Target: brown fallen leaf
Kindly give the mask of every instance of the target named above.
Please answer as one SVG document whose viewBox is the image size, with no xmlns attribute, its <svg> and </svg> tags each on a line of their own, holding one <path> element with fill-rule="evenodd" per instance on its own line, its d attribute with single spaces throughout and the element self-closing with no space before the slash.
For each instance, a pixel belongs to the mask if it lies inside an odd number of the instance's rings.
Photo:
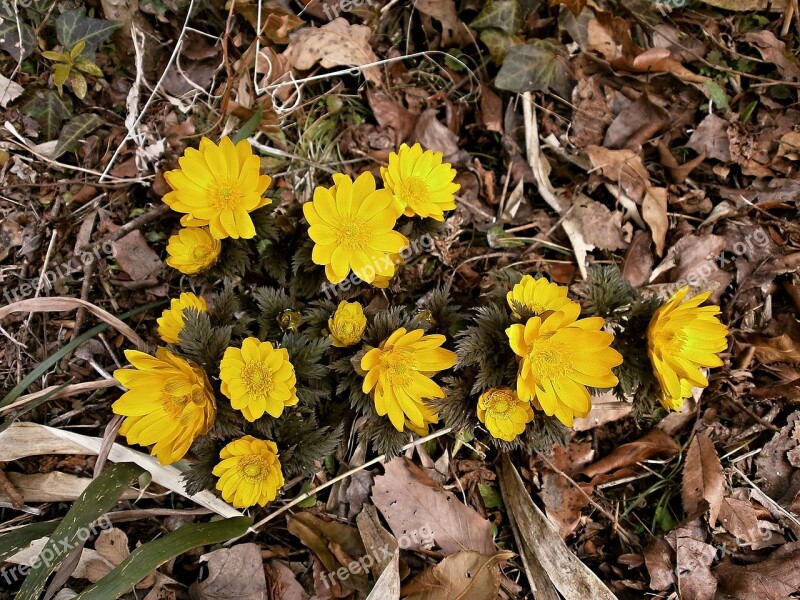
<svg viewBox="0 0 800 600">
<path fill-rule="evenodd" d="M 717 583 L 710 570 L 710 566 L 716 558 L 717 550 L 711 545 L 705 542 L 705 529 L 698 519 L 675 529 L 667 535 L 667 540 L 675 552 L 676 560 L 675 574 L 679 597 L 683 600 L 714 600 L 717 587 Z"/>
<path fill-rule="evenodd" d="M 580 207 L 579 213 L 584 225 L 584 235 L 586 242 L 602 250 L 619 250 L 625 248 L 627 245 L 623 237 L 622 222 L 622 214 L 618 211 L 613 212 L 601 202 L 591 201 L 585 206 Z"/>
<path fill-rule="evenodd" d="M 701 432 L 696 435 L 690 444 L 687 452 L 683 474 L 682 489 L 683 504 L 685 512 L 690 515 L 699 509 L 703 500 L 707 501 L 709 505 L 709 523 L 713 527 L 716 523 L 725 491 L 726 483 L 722 465 L 713 443 L 707 435 Z"/>
<path fill-rule="evenodd" d="M 541 489 L 539 494 L 545 506 L 547 516 L 556 526 L 562 539 L 566 539 L 576 528 L 580 522 L 582 509 L 590 503 L 587 495 L 592 493 L 593 487 L 582 484 L 583 492 L 572 482 L 560 474 L 544 466 L 542 470 L 542 482 Z M 590 443 L 574 443 L 569 445 L 566 451 L 560 446 L 554 446 L 552 465 L 566 475 L 571 476 L 592 460 L 594 452 Z"/>
<path fill-rule="evenodd" d="M 599 427 L 604 424 L 616 421 L 630 415 L 632 408 L 632 404 L 624 401 L 620 401 L 613 392 L 605 392 L 597 396 L 594 396 L 592 400 L 592 406 L 589 413 L 586 417 L 575 419 L 573 425 L 574 431 L 587 431 Z"/>
<path fill-rule="evenodd" d="M 340 17 L 320 27 L 302 29 L 297 32 L 283 54 L 293 68 L 304 71 L 311 69 L 317 62 L 324 68 L 347 66 L 359 67 L 379 61 L 369 43 L 372 30 L 366 26 L 349 24 L 347 20 Z M 360 69 L 364 76 L 370 82 L 380 86 L 382 82 L 379 69 L 375 66 Z"/>
<path fill-rule="evenodd" d="M 398 540 L 381 525 L 375 506 L 367 505 L 356 517 L 357 526 L 367 554 L 371 556 L 375 563 L 370 569 L 371 573 L 377 577 L 390 566 L 395 552 L 398 548 Z"/>
<path fill-rule="evenodd" d="M 766 443 L 756 459 L 756 471 L 759 487 L 770 497 L 780 502 L 791 502 L 798 492 L 796 471 L 789 460 L 788 453 L 793 451 L 800 447 L 800 440 L 796 439 L 793 434 L 796 429 L 800 428 L 800 411 L 794 411 L 787 419 L 787 424 Z"/>
<path fill-rule="evenodd" d="M 130 277 L 134 281 L 144 281 L 155 278 L 162 268 L 163 263 L 158 255 L 150 247 L 141 231 L 136 230 L 112 242 L 113 257 L 119 265 Z"/>
<path fill-rule="evenodd" d="M 769 10 L 773 12 L 785 12 L 789 5 L 789 0 L 701 0 L 706 4 L 727 10 L 736 11 L 758 11 Z"/>
<path fill-rule="evenodd" d="M 800 66 L 790 60 L 787 56 L 786 44 L 775 36 L 772 32 L 767 29 L 756 31 L 752 31 L 747 33 L 743 36 L 743 40 L 752 44 L 756 47 L 764 60 L 776 66 L 782 78 L 791 81 L 800 81 Z"/>
<path fill-rule="evenodd" d="M 464 22 L 459 19 L 457 11 L 455 0 L 416 0 L 414 7 L 423 14 L 432 17 L 441 23 L 442 27 L 442 36 L 441 45 L 447 47 L 454 43 L 458 45 L 470 43 L 472 39 L 468 28 Z"/>
<path fill-rule="evenodd" d="M 639 230 L 635 232 L 633 238 L 623 259 L 622 274 L 634 287 L 639 287 L 645 285 L 650 279 L 655 261 L 652 253 L 650 249 L 651 239 L 647 232 Z"/>
<path fill-rule="evenodd" d="M 480 87 L 481 94 L 480 99 L 480 117 L 482 122 L 488 131 L 493 131 L 502 134 L 504 130 L 503 127 L 503 106 L 502 101 L 498 95 L 489 86 L 482 83 Z"/>
<path fill-rule="evenodd" d="M 657 255 L 663 255 L 666 239 L 666 235 L 669 228 L 669 221 L 667 211 L 667 189 L 660 187 L 648 187 L 642 204 L 642 216 L 644 220 L 650 227 Z"/>
<path fill-rule="evenodd" d="M 686 145 L 700 154 L 704 154 L 711 158 L 727 163 L 731 160 L 730 144 L 730 140 L 728 132 L 730 125 L 726 120 L 714 114 L 708 114 L 695 129 Z"/>
<path fill-rule="evenodd" d="M 770 323 L 764 333 L 753 333 L 741 335 L 742 341 L 755 349 L 755 358 L 763 364 L 767 365 L 775 363 L 787 363 L 796 364 L 800 363 L 800 327 L 793 315 L 780 316 Z"/>
<path fill-rule="evenodd" d="M 266 599 L 295 600 L 308 600 L 309 597 L 291 569 L 280 561 L 273 559 L 268 562 L 266 566 L 267 592 Z"/>
<path fill-rule="evenodd" d="M 743 546 L 757 543 L 762 541 L 763 537 L 758 525 L 758 518 L 755 510 L 750 502 L 733 498 L 724 498 L 721 504 L 719 514 L 719 520 L 722 526 L 737 539 L 738 545 Z"/>
<path fill-rule="evenodd" d="M 394 132 L 395 142 L 397 146 L 406 141 L 414 129 L 418 117 L 404 107 L 389 94 L 381 90 L 375 90 L 369 87 L 367 93 L 368 102 L 379 125 Z"/>
<path fill-rule="evenodd" d="M 585 564 L 567 547 L 550 521 L 532 500 L 508 454 L 503 453 L 499 477 L 503 499 L 517 539 L 521 558 L 532 589 L 537 600 L 558 599 L 558 592 L 566 599 L 590 598 L 594 600 L 617 600 L 615 596 Z"/>
<path fill-rule="evenodd" d="M 499 592 L 501 575 L 500 563 L 514 556 L 513 552 L 503 551 L 488 556 L 472 551 L 461 551 L 447 557 L 439 564 L 429 568 L 404 587 L 401 593 L 406 600 L 459 600 L 467 598 L 471 600 L 495 600 Z"/>
<path fill-rule="evenodd" d="M 659 429 L 653 429 L 638 440 L 619 446 L 608 455 L 583 469 L 581 473 L 591 478 L 617 470 L 657 456 L 664 457 L 670 457 L 676 455 L 680 450 L 680 446 L 670 435 Z"/>
<path fill-rule="evenodd" d="M 649 174 L 643 163 L 641 156 L 629 149 L 615 150 L 599 146 L 590 145 L 585 148 L 593 167 L 598 170 L 607 178 L 613 182 L 618 183 L 627 196 L 640 205 L 644 199 L 647 190 L 650 186 Z"/>
<path fill-rule="evenodd" d="M 674 558 L 674 551 L 663 537 L 659 536 L 654 539 L 644 550 L 644 556 L 645 564 L 650 575 L 650 588 L 657 591 L 665 591 L 675 585 Z"/>
<path fill-rule="evenodd" d="M 602 146 L 612 149 L 627 149 L 635 150 L 649 140 L 670 123 L 670 114 L 663 108 L 653 103 L 647 93 L 643 93 L 637 100 L 631 103 L 618 114 L 607 130 L 603 141 Z"/>
<path fill-rule="evenodd" d="M 4 218 L 0 224 L 0 262 L 8 257 L 12 248 L 22 245 L 23 241 L 23 232 L 24 228 L 15 221 L 9 218 Z"/>
<path fill-rule="evenodd" d="M 442 152 L 445 157 L 452 155 L 459 151 L 458 136 L 449 129 L 437 119 L 437 111 L 434 109 L 426 109 L 419 117 L 415 126 L 411 141 L 420 143 L 424 149 Z"/>
<path fill-rule="evenodd" d="M 126 534 L 121 530 L 115 527 L 101 531 L 95 543 L 95 550 L 101 559 L 89 560 L 86 565 L 86 579 L 95 584 L 123 562 L 129 556 L 129 542 Z M 136 584 L 136 589 L 147 589 L 153 586 L 156 580 L 156 573 L 150 573 L 146 578 Z"/>
<path fill-rule="evenodd" d="M 400 545 L 405 549 L 417 550 L 425 547 L 427 542 L 435 541 L 444 554 L 452 554 L 464 550 L 472 550 L 489 556 L 495 549 L 490 522 L 471 508 L 460 502 L 455 494 L 443 489 L 420 468 L 404 457 L 398 457 L 387 463 L 384 476 L 376 476 L 371 499 L 384 517 L 398 540 L 407 542 Z"/>
<path fill-rule="evenodd" d="M 732 564 L 729 560 L 724 561 L 713 570 L 713 575 L 717 578 L 719 591 L 716 600 L 791 600 L 800 590 L 800 548 L 784 553 L 780 549 L 775 551 L 771 557 L 759 563 L 741 566 Z"/>
<path fill-rule="evenodd" d="M 262 561 L 260 547 L 254 542 L 216 550 L 201 557 L 208 561 L 208 576 L 205 580 L 193 583 L 189 590 L 191 600 L 218 600 L 234 598 L 244 600 L 265 600 L 267 591 L 267 586 Z"/>
</svg>

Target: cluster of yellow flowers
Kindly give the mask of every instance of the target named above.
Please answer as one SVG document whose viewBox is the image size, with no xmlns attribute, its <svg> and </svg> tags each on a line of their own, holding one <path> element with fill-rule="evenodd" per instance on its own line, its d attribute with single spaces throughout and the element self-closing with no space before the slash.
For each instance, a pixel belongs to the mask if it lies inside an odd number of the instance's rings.
<svg viewBox="0 0 800 600">
<path fill-rule="evenodd" d="M 333 175 L 334 187 L 317 187 L 312 201 L 303 205 L 304 214 L 310 225 L 309 236 L 315 242 L 312 257 L 314 263 L 325 267 L 326 276 L 331 283 L 340 283 L 352 271 L 359 279 L 382 287 L 394 274 L 397 262 L 395 257 L 409 245 L 408 239 L 394 229 L 400 215 L 426 217 L 440 221 L 444 221 L 444 211 L 455 209 L 454 195 L 461 187 L 453 182 L 456 172 L 449 163 L 443 163 L 442 152 L 423 151 L 419 143 L 411 147 L 403 144 L 397 153 L 392 152 L 389 157 L 389 166 L 380 170 L 386 189 L 377 189 L 374 177 L 368 172 L 363 173 L 354 180 L 343 174 Z"/>
<path fill-rule="evenodd" d="M 506 296 L 514 323 L 506 330 L 509 346 L 518 359 L 516 387 L 494 387 L 481 394 L 476 406 L 477 417 L 495 438 L 512 442 L 534 418 L 534 408 L 571 426 L 575 417 L 585 417 L 591 409 L 590 388 L 614 388 L 619 382 L 613 371 L 624 357 L 611 347 L 614 337 L 601 317 L 580 318 L 581 305 L 567 297 L 568 288 L 526 275 Z M 398 265 L 396 257 L 410 242 L 395 228 L 401 215 L 444 220 L 444 211 L 455 209 L 455 170 L 437 153 L 403 145 L 381 172 L 385 189 L 378 189 L 374 177 L 367 171 L 354 180 L 343 174 L 334 175 L 332 188 L 318 187 L 303 208 L 313 246 L 312 261 L 324 267 L 329 282 L 338 283 L 352 273 L 365 282 L 385 288 Z M 181 168 L 165 173 L 172 190 L 163 200 L 182 215 L 180 232 L 169 239 L 167 263 L 184 273 L 193 275 L 209 268 L 219 257 L 222 238 L 254 238 L 256 230 L 250 213 L 270 203 L 263 196 L 272 179 L 260 173 L 259 160 L 245 140 L 235 145 L 226 137 L 217 145 L 204 138 L 197 149 L 188 149 L 179 162 Z M 151 446 L 151 453 L 166 465 L 182 459 L 197 438 L 209 432 L 215 423 L 218 399 L 204 368 L 162 347 L 153 356 L 134 350 L 125 353 L 134 369 L 118 369 L 114 377 L 128 389 L 113 405 L 114 412 L 125 417 L 120 431 L 130 443 Z M 446 392 L 432 378 L 457 364 L 456 354 L 444 348 L 445 336 L 399 327 L 374 348 L 366 344 L 354 355 L 363 393 L 371 396 L 377 415 L 386 416 L 397 431 L 410 430 L 423 436 L 440 417 L 427 401 L 446 398 Z M 648 353 L 667 408 L 677 410 L 694 386 L 709 385 L 701 369 L 723 364 L 717 354 L 725 349 L 727 330 L 718 320 L 719 307 L 701 305 L 709 296 L 705 293 L 685 302 L 686 287 L 655 312 L 647 331 Z M 296 372 L 286 348 L 249 336 L 240 345 L 226 348 L 219 365 L 219 391 L 250 424 L 268 415 L 278 419 L 287 408 L 298 404 Z M 237 507 L 263 505 L 275 498 L 284 481 L 276 443 L 246 435 L 225 445 L 213 473 L 223 497 Z M 361 303 L 342 301 L 330 316 L 327 329 L 333 347 L 343 349 L 361 345 L 368 322 Z M 210 309 L 203 298 L 183 292 L 157 320 L 159 334 L 164 343 L 179 347 L 187 310 L 205 313 Z"/>
<path fill-rule="evenodd" d="M 526 275 L 506 296 L 514 319 L 527 318 L 524 323 L 515 323 L 506 330 L 510 345 L 519 361 L 516 389 L 506 387 L 492 388 L 481 394 L 478 405 L 478 416 L 494 437 L 512 442 L 533 418 L 532 406 L 548 415 L 555 415 L 565 426 L 572 426 L 574 418 L 587 416 L 591 408 L 591 398 L 588 388 L 614 388 L 619 382 L 612 369 L 622 364 L 623 356 L 611 347 L 615 336 L 603 330 L 604 320 L 599 317 L 579 319 L 580 305 L 567 297 L 568 288 Z M 661 403 L 669 410 L 679 410 L 685 398 L 691 394 L 692 386 L 706 387 L 709 383 L 700 369 L 723 365 L 717 354 L 726 348 L 727 328 L 718 321 L 719 308 L 715 306 L 699 307 L 711 293 L 701 294 L 682 304 L 689 290 L 686 286 L 678 292 L 654 314 L 647 331 L 648 352 L 653 370 L 661 386 Z"/>
</svg>

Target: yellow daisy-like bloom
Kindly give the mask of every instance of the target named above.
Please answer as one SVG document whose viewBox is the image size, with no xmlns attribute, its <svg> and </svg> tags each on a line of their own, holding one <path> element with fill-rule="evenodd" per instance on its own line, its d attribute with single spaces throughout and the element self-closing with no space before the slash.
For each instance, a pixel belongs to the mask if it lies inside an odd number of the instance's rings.
<svg viewBox="0 0 800 600">
<path fill-rule="evenodd" d="M 113 376 L 128 389 L 112 406 L 113 413 L 126 417 L 119 432 L 126 437 L 129 443 L 145 446 L 154 445 L 150 452 L 164 465 L 176 462 L 185 455 L 196 438 L 208 432 L 214 423 L 216 412 L 216 405 L 213 391 L 205 372 L 201 367 L 174 354 L 163 348 L 159 348 L 155 357 L 136 350 L 126 350 L 125 356 L 135 369 L 117 369 Z"/>
<path fill-rule="evenodd" d="M 260 174 L 260 158 L 254 154 L 248 140 L 242 140 L 236 145 L 227 137 L 223 137 L 218 146 L 206 138 L 202 138 L 198 149 L 188 148 L 179 161 L 180 168 L 165 173 L 165 179 L 173 190 L 164 196 L 163 201 L 177 212 L 186 213 L 181 222 L 187 226 L 208 226 L 214 239 L 235 238 L 254 238 L 255 228 L 249 213 L 270 203 L 263 195 L 272 180 L 269 176 Z"/>
<path fill-rule="evenodd" d="M 402 214 L 402 208 L 388 190 L 376 190 L 375 178 L 368 172 L 364 172 L 354 181 L 342 174 L 335 178 L 336 185 L 332 188 L 316 187 L 313 202 L 306 202 L 303 206 L 304 214 L 310 225 L 309 235 L 315 243 L 312 253 L 312 261 L 316 264 L 325 266 L 326 276 L 331 283 L 339 283 L 352 271 L 363 281 L 371 284 L 377 275 L 388 276 L 394 273 L 394 265 L 385 260 L 386 255 L 400 252 L 408 243 L 403 235 L 393 230 L 398 217 Z"/>
<path fill-rule="evenodd" d="M 208 307 L 204 298 L 196 296 L 195 294 L 186 292 L 181 294 L 179 298 L 171 300 L 170 308 L 163 311 L 161 317 L 157 319 L 158 327 L 158 332 L 163 341 L 176 345 L 180 343 L 179 336 L 184 327 L 184 309 L 191 308 L 195 309 L 199 312 L 208 312 Z"/>
<path fill-rule="evenodd" d="M 221 491 L 223 498 L 237 508 L 247 508 L 258 504 L 262 507 L 276 498 L 278 490 L 285 484 L 275 442 L 260 440 L 248 435 L 225 445 L 220 454 L 221 462 L 214 467 L 213 474 L 219 478 L 215 488 Z"/>
<path fill-rule="evenodd" d="M 241 349 L 230 347 L 226 349 L 220 366 L 221 386 L 222 393 L 231 400 L 232 408 L 240 410 L 248 421 L 252 422 L 262 417 L 265 412 L 276 418 L 281 415 L 285 407 L 297 404 L 295 369 L 289 359 L 288 351 L 284 348 L 275 349 L 270 342 L 262 342 L 252 336 L 243 341 Z"/>
<path fill-rule="evenodd" d="M 169 238 L 167 248 L 168 257 L 165 262 L 170 266 L 185 274 L 194 275 L 212 266 L 218 258 L 221 250 L 221 242 L 213 238 L 206 228 L 190 227 L 182 229 L 175 235 Z"/>
<path fill-rule="evenodd" d="M 679 410 L 683 403 L 683 399 L 691 395 L 691 386 L 706 387 L 709 382 L 700 369 L 722 366 L 723 362 L 717 354 L 727 348 L 727 329 L 718 319 L 720 308 L 714 305 L 700 307 L 702 303 L 710 296 L 711 292 L 700 294 L 685 302 L 690 287 L 684 286 L 654 313 L 647 330 L 648 355 L 663 393 L 661 401 L 667 410 Z"/>
<path fill-rule="evenodd" d="M 460 188 L 459 184 L 454 183 L 456 172 L 449 163 L 442 163 L 443 153 L 429 150 L 424 151 L 418 142 L 412 148 L 403 143 L 398 152 L 389 154 L 389 167 L 381 167 L 381 176 L 387 189 L 402 203 L 406 216 L 430 217 L 438 221 L 444 221 L 444 211 L 456 209 L 455 194 Z"/>
<path fill-rule="evenodd" d="M 558 311 L 552 313 L 543 320 L 538 316 L 530 318 L 525 324 L 513 324 L 506 330 L 512 350 L 522 359 L 517 380 L 517 393 L 522 401 L 529 401 L 548 415 L 554 415 L 567 426 L 572 426 L 574 418 L 588 415 L 592 403 L 587 387 L 606 388 L 616 386 L 619 381 L 610 369 L 622 363 L 623 357 L 609 345 L 613 342 L 613 334 L 601 331 L 605 321 L 599 317 L 579 319 L 580 306 L 576 303 L 570 303 Z"/>
<path fill-rule="evenodd" d="M 477 413 L 479 420 L 485 424 L 493 437 L 510 442 L 525 430 L 526 425 L 533 420 L 534 416 L 529 402 L 522 401 L 513 389 L 505 387 L 491 388 L 482 394 L 479 399 Z"/>
<path fill-rule="evenodd" d="M 364 314 L 362 306 L 356 302 L 341 301 L 333 316 L 328 320 L 328 326 L 332 339 L 332 345 L 338 347 L 347 347 L 352 346 L 361 341 L 363 333 L 367 324 L 367 320 Z"/>
<path fill-rule="evenodd" d="M 388 260 L 392 263 L 391 273 L 387 275 L 383 275 L 377 274 L 372 283 L 373 286 L 380 289 L 387 289 L 396 275 L 399 266 L 404 262 L 400 253 L 393 253 L 388 256 Z"/>
<path fill-rule="evenodd" d="M 372 393 L 377 413 L 382 416 L 388 415 L 396 430 L 402 431 L 407 418 L 415 428 L 422 428 L 439 418 L 423 403 L 426 398 L 443 398 L 445 394 L 441 387 L 430 378 L 440 371 L 454 366 L 457 360 L 454 352 L 441 348 L 446 340 L 444 335 L 424 335 L 422 328 L 409 332 L 404 328 L 399 328 L 377 348 L 369 350 L 361 359 L 361 367 L 366 373 L 362 388 L 364 393 Z"/>
<path fill-rule="evenodd" d="M 520 318 L 519 310 L 532 314 L 528 316 L 537 316 L 547 311 L 555 311 L 561 309 L 572 301 L 567 296 L 568 288 L 548 281 L 544 278 L 534 279 L 531 275 L 526 275 L 507 293 L 507 301 L 516 318 Z"/>
</svg>

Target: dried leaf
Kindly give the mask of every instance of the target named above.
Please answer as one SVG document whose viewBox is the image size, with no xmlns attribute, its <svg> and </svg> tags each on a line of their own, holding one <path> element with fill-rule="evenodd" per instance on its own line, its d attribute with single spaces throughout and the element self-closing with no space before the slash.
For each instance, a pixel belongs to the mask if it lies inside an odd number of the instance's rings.
<svg viewBox="0 0 800 600">
<path fill-rule="evenodd" d="M 413 142 L 419 142 L 426 149 L 442 152 L 445 157 L 452 155 L 459 151 L 458 136 L 449 129 L 437 119 L 437 113 L 435 109 L 427 109 L 418 117 L 412 138 Z"/>
<path fill-rule="evenodd" d="M 642 216 L 644 220 L 650 227 L 657 255 L 662 255 L 665 247 L 666 237 L 669 227 L 669 220 L 667 212 L 667 189 L 659 187 L 648 187 L 646 191 L 642 205 Z"/>
<path fill-rule="evenodd" d="M 738 566 L 725 561 L 713 570 L 713 575 L 717 578 L 720 595 L 720 600 L 734 599 L 739 600 L 788 600 L 796 595 L 800 588 L 800 549 L 752 565 Z"/>
<path fill-rule="evenodd" d="M 790 60 L 787 56 L 786 44 L 775 36 L 771 31 L 766 29 L 758 31 L 753 31 L 746 33 L 743 37 L 744 41 L 751 43 L 756 47 L 764 60 L 776 66 L 782 78 L 791 81 L 800 81 L 800 66 Z"/>
<path fill-rule="evenodd" d="M 266 598 L 267 588 L 259 544 L 249 543 L 220 549 L 204 555 L 201 560 L 208 560 L 208 577 L 203 581 L 193 583 L 189 590 L 189 594 L 192 600 L 228 600 L 234 598 L 238 600 L 262 600 Z"/>
<path fill-rule="evenodd" d="M 308 70 L 318 63 L 325 68 L 348 66 L 358 67 L 379 61 L 369 43 L 371 29 L 366 26 L 349 24 L 345 18 L 337 18 L 319 28 L 305 28 L 298 31 L 283 54 L 291 66 L 299 70 Z M 375 67 L 360 69 L 367 80 L 377 85 L 381 84 L 380 71 Z"/>
<path fill-rule="evenodd" d="M 763 537 L 758 525 L 758 518 L 755 510 L 750 502 L 733 498 L 724 498 L 721 504 L 719 514 L 719 520 L 722 526 L 729 532 L 737 538 L 737 543 L 741 546 L 758 543 L 762 541 Z"/>
<path fill-rule="evenodd" d="M 398 457 L 386 464 L 385 475 L 376 477 L 372 498 L 375 505 L 383 515 L 397 539 L 411 532 L 417 533 L 414 539 L 409 540 L 409 549 L 425 548 L 425 542 L 419 534 L 420 530 L 431 531 L 430 536 L 445 554 L 452 554 L 461 550 L 472 550 L 487 555 L 493 553 L 494 547 L 490 523 L 475 511 L 461 503 L 453 493 L 443 489 L 418 467 L 406 458 Z"/>
<path fill-rule="evenodd" d="M 676 455 L 680 450 L 679 444 L 670 436 L 660 429 L 653 429 L 638 440 L 619 446 L 608 455 L 582 470 L 582 473 L 591 478 L 617 470 L 657 456 L 668 457 Z"/>
<path fill-rule="evenodd" d="M 472 39 L 468 29 L 464 23 L 458 17 L 455 0 L 416 0 L 414 5 L 416 9 L 425 15 L 432 17 L 440 22 L 442 26 L 442 38 L 441 42 L 443 46 L 449 46 L 454 43 L 458 45 L 469 43 Z"/>
<path fill-rule="evenodd" d="M 440 563 L 428 569 L 403 588 L 402 595 L 408 600 L 460 600 L 466 598 L 473 600 L 494 600 L 499 593 L 501 572 L 498 564 L 514 556 L 512 552 L 500 552 L 488 556 L 472 551 L 461 551 L 447 557 Z"/>
<path fill-rule="evenodd" d="M 664 591 L 675 585 L 675 580 L 673 552 L 670 546 L 663 537 L 657 537 L 644 549 L 644 556 L 645 564 L 650 575 L 650 588 L 657 591 Z"/>
<path fill-rule="evenodd" d="M 702 505 L 704 499 L 709 505 L 709 522 L 712 526 L 716 523 L 725 490 L 725 477 L 719 457 L 713 443 L 707 435 L 701 432 L 697 434 L 690 444 L 687 453 L 683 476 L 682 490 L 684 511 L 688 514 L 694 514 Z"/>
<path fill-rule="evenodd" d="M 650 185 L 650 179 L 641 157 L 636 153 L 627 149 L 615 150 L 599 146 L 590 145 L 585 148 L 593 167 L 598 170 L 608 179 L 619 184 L 626 195 L 637 203 L 642 203 L 647 189 Z"/>
<path fill-rule="evenodd" d="M 150 247 L 145 237 L 138 229 L 112 242 L 113 257 L 124 271 L 130 276 L 133 281 L 143 281 L 154 279 L 163 267 L 162 259 Z"/>
</svg>

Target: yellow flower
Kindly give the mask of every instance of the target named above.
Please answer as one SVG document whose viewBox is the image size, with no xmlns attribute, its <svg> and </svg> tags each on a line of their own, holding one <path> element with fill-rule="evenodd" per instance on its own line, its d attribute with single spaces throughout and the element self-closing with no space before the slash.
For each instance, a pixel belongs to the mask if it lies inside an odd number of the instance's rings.
<svg viewBox="0 0 800 600">
<path fill-rule="evenodd" d="M 479 420 L 485 424 L 493 437 L 510 442 L 525 430 L 526 424 L 532 421 L 534 416 L 529 402 L 522 401 L 513 389 L 505 387 L 491 388 L 482 394 L 479 399 L 477 412 Z"/>
<path fill-rule="evenodd" d="M 170 266 L 185 274 L 193 275 L 206 269 L 215 263 L 221 251 L 221 242 L 210 235 L 207 229 L 194 227 L 181 229 L 176 235 L 169 237 L 167 248 L 168 257 L 165 262 Z"/>
<path fill-rule="evenodd" d="M 188 148 L 179 162 L 180 168 L 165 173 L 165 179 L 173 190 L 164 196 L 163 201 L 177 212 L 186 213 L 181 222 L 187 226 L 209 226 L 211 235 L 214 239 L 235 238 L 254 238 L 255 228 L 249 213 L 270 203 L 263 195 L 272 180 L 268 175 L 260 175 L 260 159 L 253 153 L 248 140 L 242 140 L 236 145 L 227 137 L 223 137 L 218 146 L 206 138 L 202 138 L 198 149 Z"/>
<path fill-rule="evenodd" d="M 574 416 L 583 417 L 589 413 L 591 401 L 587 387 L 607 388 L 617 385 L 618 379 L 610 369 L 622 363 L 622 356 L 609 346 L 613 340 L 613 334 L 601 331 L 604 321 L 599 316 L 577 320 L 581 307 L 576 303 L 570 303 L 558 311 L 552 313 L 543 320 L 538 316 L 530 318 L 525 325 L 519 324 L 511 325 L 506 331 L 512 350 L 522 359 L 517 380 L 517 391 L 521 401 L 529 401 L 548 415 L 554 415 L 567 426 L 572 426 Z"/>
<path fill-rule="evenodd" d="M 214 467 L 213 474 L 219 478 L 215 488 L 221 491 L 223 498 L 237 508 L 247 508 L 258 504 L 262 507 L 276 498 L 278 490 L 285 484 L 275 442 L 260 440 L 248 435 L 227 444 L 220 453 L 221 462 Z"/>
<path fill-rule="evenodd" d="M 265 412 L 276 418 L 281 415 L 285 407 L 297 404 L 295 369 L 289 360 L 288 352 L 285 348 L 275 349 L 270 342 L 262 342 L 252 336 L 243 341 L 241 349 L 230 347 L 226 349 L 220 366 L 221 386 L 222 393 L 231 400 L 231 404 L 234 409 L 240 410 L 248 421 L 252 422 L 262 417 Z"/>
<path fill-rule="evenodd" d="M 164 348 L 159 348 L 155 357 L 135 350 L 126 350 L 125 355 L 135 369 L 117 369 L 113 376 L 128 389 L 112 406 L 113 413 L 126 417 L 119 432 L 126 437 L 129 443 L 147 446 L 155 444 L 150 452 L 164 465 L 180 461 L 196 438 L 208 432 L 214 423 L 216 412 L 215 398 L 205 371 L 200 367 L 170 352 Z"/>
<path fill-rule="evenodd" d="M 456 356 L 454 352 L 441 348 L 446 339 L 444 335 L 424 335 L 422 328 L 409 332 L 404 328 L 399 328 L 377 348 L 369 350 L 361 359 L 361 367 L 366 373 L 362 389 L 365 394 L 372 392 L 378 416 L 388 415 L 395 429 L 402 432 L 406 417 L 415 428 L 421 428 L 438 418 L 424 403 L 425 398 L 444 398 L 444 391 L 430 378 L 440 371 L 455 366 Z"/>
<path fill-rule="evenodd" d="M 404 206 L 406 216 L 430 217 L 438 221 L 444 221 L 444 211 L 456 209 L 455 194 L 461 186 L 453 182 L 456 172 L 449 163 L 442 163 L 443 153 L 429 150 L 423 151 L 420 143 L 410 147 L 403 143 L 397 153 L 393 152 L 389 155 L 389 167 L 381 167 L 381 175 L 385 186 Z"/>
<path fill-rule="evenodd" d="M 708 381 L 701 371 L 702 366 L 708 368 L 722 366 L 724 362 L 716 355 L 727 348 L 727 328 L 718 320 L 719 307 L 713 305 L 701 307 L 702 303 L 710 296 L 711 292 L 700 294 L 684 302 L 690 288 L 684 286 L 654 313 L 647 330 L 648 355 L 662 390 L 661 403 L 669 410 L 679 410 L 685 397 L 691 395 L 692 386 L 707 387 Z"/>
<path fill-rule="evenodd" d="M 531 314 L 526 316 L 538 316 L 547 311 L 555 311 L 561 309 L 572 301 L 567 296 L 568 288 L 548 281 L 544 278 L 534 279 L 531 275 L 526 275 L 507 293 L 507 301 L 516 318 L 520 318 L 520 310 Z"/>
<path fill-rule="evenodd" d="M 397 272 L 398 267 L 404 262 L 400 253 L 394 253 L 389 255 L 387 260 L 392 263 L 391 272 L 387 275 L 376 275 L 372 283 L 376 288 L 385 289 L 389 287 Z"/>
<path fill-rule="evenodd" d="M 162 316 L 157 319 L 158 327 L 158 332 L 163 341 L 176 345 L 180 343 L 179 336 L 184 327 L 184 310 L 187 308 L 193 308 L 200 312 L 207 312 L 208 308 L 205 299 L 192 293 L 182 293 L 178 299 L 171 299 L 170 308 L 162 312 Z"/>
<path fill-rule="evenodd" d="M 363 310 L 360 304 L 356 302 L 351 303 L 343 300 L 339 305 L 333 316 L 328 320 L 328 328 L 333 339 L 332 345 L 338 347 L 348 347 L 357 344 L 361 339 L 367 323 Z"/>
<path fill-rule="evenodd" d="M 377 275 L 387 276 L 394 273 L 394 265 L 387 259 L 387 255 L 400 252 L 408 243 L 404 236 L 393 230 L 397 219 L 402 213 L 402 208 L 387 190 L 376 190 L 375 178 L 368 172 L 364 172 L 354 181 L 342 174 L 335 178 L 336 185 L 332 188 L 316 187 L 313 202 L 306 202 L 303 206 L 304 214 L 310 225 L 309 235 L 315 243 L 312 253 L 312 259 L 315 264 L 324 265 L 327 277 L 332 284 L 343 280 L 351 270 L 363 281 L 371 284 Z"/>
</svg>

